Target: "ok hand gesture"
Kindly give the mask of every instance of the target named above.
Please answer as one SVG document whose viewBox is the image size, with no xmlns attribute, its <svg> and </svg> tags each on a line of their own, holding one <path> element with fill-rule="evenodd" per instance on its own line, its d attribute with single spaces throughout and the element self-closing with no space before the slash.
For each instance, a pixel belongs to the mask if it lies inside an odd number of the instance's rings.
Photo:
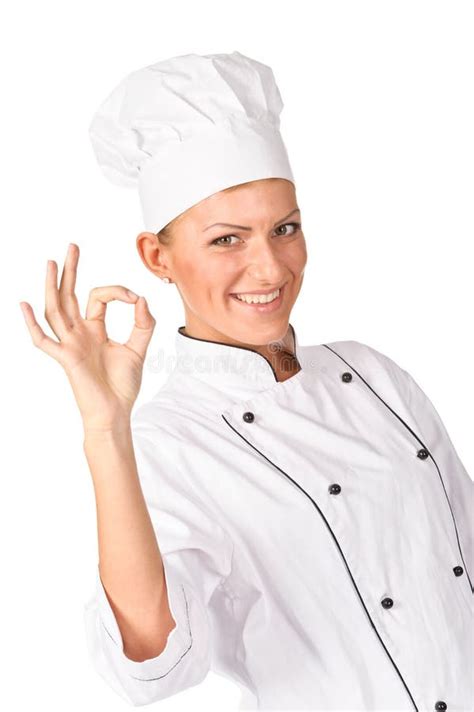
<svg viewBox="0 0 474 712">
<path fill-rule="evenodd" d="M 90 291 L 85 317 L 81 315 L 75 292 L 79 247 L 72 242 L 68 249 L 59 288 L 57 286 L 57 263 L 52 260 L 47 261 L 45 318 L 58 340 L 46 335 L 36 320 L 31 306 L 26 302 L 19 302 L 34 345 L 58 361 L 66 372 L 82 417 L 85 430 L 107 430 L 129 422 L 132 408 L 140 389 L 145 356 L 156 322 L 149 310 L 145 299 L 119 285 L 96 287 Z M 107 304 L 114 299 L 134 304 L 134 326 L 127 342 L 123 344 L 114 341 L 107 336 L 105 321 Z"/>
</svg>

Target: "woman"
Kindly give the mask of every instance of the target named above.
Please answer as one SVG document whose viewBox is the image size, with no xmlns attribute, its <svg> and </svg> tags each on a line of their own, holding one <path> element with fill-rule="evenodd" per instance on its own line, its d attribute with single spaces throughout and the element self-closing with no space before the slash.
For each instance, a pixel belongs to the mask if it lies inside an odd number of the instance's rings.
<svg viewBox="0 0 474 712">
<path fill-rule="evenodd" d="M 142 203 L 149 223 L 164 228 L 140 232 L 136 247 L 145 266 L 155 275 L 175 284 L 183 301 L 186 323 L 176 331 L 177 364 L 156 396 L 131 413 L 141 385 L 143 363 L 156 323 L 144 299 L 118 285 L 93 289 L 83 319 L 74 292 L 79 253 L 77 245 L 70 245 L 58 290 L 56 262 L 48 263 L 45 316 L 60 342 L 45 335 L 26 302 L 24 312 L 34 343 L 64 366 L 83 418 L 85 452 L 93 479 L 97 505 L 99 552 L 96 593 L 85 609 L 87 638 L 94 665 L 110 686 L 132 705 L 150 704 L 202 681 L 210 668 L 236 682 L 242 690 L 242 709 L 387 710 L 467 710 L 472 708 L 474 553 L 472 524 L 474 484 L 461 463 L 435 408 L 410 375 L 384 354 L 356 340 L 302 347 L 289 320 L 302 283 L 307 254 L 294 182 L 286 175 L 244 180 L 228 173 L 228 186 L 197 201 L 191 189 L 183 185 L 190 206 L 165 223 L 152 201 Z M 106 305 L 115 298 L 134 305 L 135 325 L 126 345 L 109 340 L 105 328 Z"/>
</svg>

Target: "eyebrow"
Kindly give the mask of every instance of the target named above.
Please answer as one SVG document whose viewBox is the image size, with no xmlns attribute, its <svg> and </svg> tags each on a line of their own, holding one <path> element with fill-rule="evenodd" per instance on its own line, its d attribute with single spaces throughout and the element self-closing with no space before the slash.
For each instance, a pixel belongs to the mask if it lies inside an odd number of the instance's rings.
<svg viewBox="0 0 474 712">
<path fill-rule="evenodd" d="M 215 223 L 208 226 L 202 231 L 204 232 L 208 230 L 213 227 L 219 226 L 222 227 L 226 227 L 243 230 L 250 230 L 253 228 L 244 226 L 231 224 L 227 223 Z M 299 212 L 299 207 L 293 209 L 290 213 L 281 219 L 276 222 L 273 227 L 277 226 L 278 224 L 292 216 L 294 213 Z"/>
</svg>

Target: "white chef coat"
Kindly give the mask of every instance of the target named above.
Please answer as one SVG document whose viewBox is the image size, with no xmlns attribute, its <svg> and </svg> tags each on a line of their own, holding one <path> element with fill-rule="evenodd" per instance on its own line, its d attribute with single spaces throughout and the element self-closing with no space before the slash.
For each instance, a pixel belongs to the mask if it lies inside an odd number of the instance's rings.
<svg viewBox="0 0 474 712">
<path fill-rule="evenodd" d="M 132 432 L 139 477 L 162 555 L 170 607 L 176 623 L 160 656 L 140 662 L 126 658 L 120 631 L 96 568 L 96 593 L 84 606 L 87 639 L 94 666 L 112 688 L 133 706 L 145 705 L 170 696 L 203 680 L 210 669 L 233 680 L 242 690 L 241 709 L 473 711 L 474 707 L 473 673 L 474 602 L 474 484 L 460 460 L 434 406 L 407 371 L 373 347 L 351 340 L 306 346 L 300 345 L 291 324 L 300 372 L 279 383 L 270 361 L 251 349 L 195 338 L 177 331 L 175 367 L 156 395 L 132 414 Z"/>
</svg>

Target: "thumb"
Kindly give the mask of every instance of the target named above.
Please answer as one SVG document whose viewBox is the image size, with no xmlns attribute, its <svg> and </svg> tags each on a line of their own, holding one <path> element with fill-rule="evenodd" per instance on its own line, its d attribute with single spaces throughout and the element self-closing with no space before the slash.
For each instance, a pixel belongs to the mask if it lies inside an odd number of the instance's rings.
<svg viewBox="0 0 474 712">
<path fill-rule="evenodd" d="M 156 321 L 150 312 L 145 297 L 141 296 L 136 300 L 134 315 L 135 323 L 130 336 L 125 345 L 140 355 L 144 360 L 147 349 L 153 333 Z"/>
</svg>

